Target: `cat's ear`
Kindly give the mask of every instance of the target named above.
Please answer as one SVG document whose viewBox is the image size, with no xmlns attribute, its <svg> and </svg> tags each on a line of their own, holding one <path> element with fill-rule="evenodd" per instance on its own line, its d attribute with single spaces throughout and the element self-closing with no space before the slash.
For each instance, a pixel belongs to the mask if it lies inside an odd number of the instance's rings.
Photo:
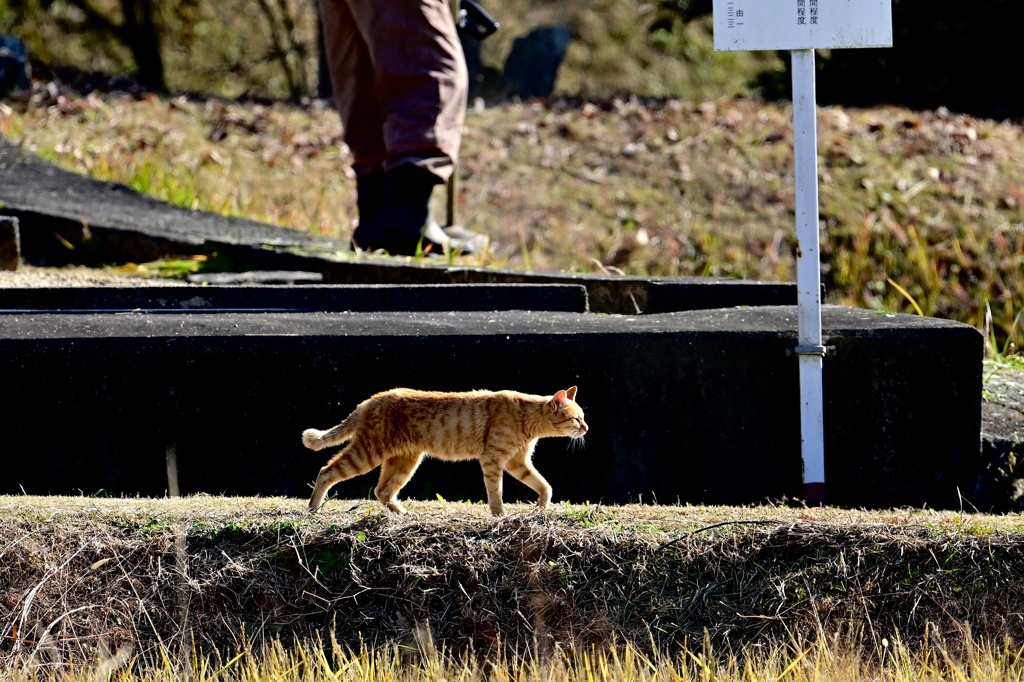
<svg viewBox="0 0 1024 682">
<path fill-rule="evenodd" d="M 553 411 L 556 411 L 565 405 L 567 401 L 567 392 L 564 390 L 559 390 L 548 403 Z"/>
<path fill-rule="evenodd" d="M 566 390 L 566 394 L 569 400 L 575 401 L 575 396 L 577 392 L 577 386 L 573 386 Z"/>
</svg>

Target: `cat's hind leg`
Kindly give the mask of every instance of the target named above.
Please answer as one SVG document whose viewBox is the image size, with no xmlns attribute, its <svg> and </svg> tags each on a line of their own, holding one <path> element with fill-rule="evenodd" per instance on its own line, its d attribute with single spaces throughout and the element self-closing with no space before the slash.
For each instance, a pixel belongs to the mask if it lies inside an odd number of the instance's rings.
<svg viewBox="0 0 1024 682">
<path fill-rule="evenodd" d="M 415 472 L 423 458 L 423 453 L 415 456 L 398 456 L 385 459 L 382 465 L 379 482 L 374 492 L 379 501 L 389 510 L 398 514 L 403 514 L 407 511 L 397 500 L 398 494 Z"/>
<path fill-rule="evenodd" d="M 484 456 L 480 461 L 483 472 L 485 485 L 487 492 L 489 508 L 493 516 L 499 516 L 503 515 L 503 476 L 504 470 L 500 459 Z"/>
<path fill-rule="evenodd" d="M 309 513 L 318 511 L 323 504 L 329 489 L 338 483 L 369 472 L 380 463 L 381 457 L 375 452 L 368 449 L 358 439 L 351 442 L 325 465 L 318 474 L 308 508 Z"/>
<path fill-rule="evenodd" d="M 538 493 L 539 497 L 537 503 L 538 508 L 543 509 L 548 505 L 551 499 L 552 489 L 550 485 L 537 471 L 531 462 L 524 458 L 511 461 L 507 466 L 506 470 L 514 477 Z"/>
</svg>

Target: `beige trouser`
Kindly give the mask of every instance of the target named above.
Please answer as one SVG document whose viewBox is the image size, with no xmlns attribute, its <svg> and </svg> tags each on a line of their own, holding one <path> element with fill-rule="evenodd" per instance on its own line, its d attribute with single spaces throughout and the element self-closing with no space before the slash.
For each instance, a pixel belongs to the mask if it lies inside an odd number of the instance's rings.
<svg viewBox="0 0 1024 682">
<path fill-rule="evenodd" d="M 358 174 L 377 173 L 392 169 L 404 163 L 413 163 L 430 171 L 442 181 L 447 181 L 457 160 L 465 114 L 468 85 L 467 69 L 448 0 L 319 0 L 328 63 L 337 107 L 341 118 L 344 138 L 353 156 L 353 168 Z"/>
</svg>

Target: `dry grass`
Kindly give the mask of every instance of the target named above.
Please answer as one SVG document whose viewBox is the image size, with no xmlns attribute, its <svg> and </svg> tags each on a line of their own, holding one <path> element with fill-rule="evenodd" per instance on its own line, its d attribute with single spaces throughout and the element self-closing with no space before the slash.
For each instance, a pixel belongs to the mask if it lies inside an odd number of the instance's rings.
<svg viewBox="0 0 1024 682">
<path fill-rule="evenodd" d="M 427 626 L 436 645 L 455 655 L 545 657 L 560 652 L 575 659 L 595 647 L 624 646 L 648 656 L 672 657 L 697 642 L 718 652 L 779 651 L 795 642 L 823 642 L 878 653 L 899 639 L 915 649 L 933 639 L 954 657 L 966 654 L 976 642 L 1024 643 L 1021 516 L 996 517 L 908 510 L 885 512 L 767 507 L 745 508 L 558 505 L 545 515 L 517 505 L 508 517 L 492 520 L 480 504 L 410 502 L 411 514 L 398 518 L 384 514 L 374 502 L 332 501 L 322 515 L 306 516 L 299 500 L 198 497 L 175 500 L 132 500 L 73 498 L 0 498 L 0 653 L 8 665 L 86 663 L 130 645 L 134 654 L 155 662 L 163 651 L 213 655 L 280 642 L 286 647 L 335 639 L 340 647 L 381 646 L 417 647 Z"/>
<path fill-rule="evenodd" d="M 459 200 L 461 221 L 492 236 L 491 251 L 465 264 L 543 270 L 625 272 L 631 274 L 732 276 L 758 280 L 791 281 L 794 277 L 792 156 L 789 106 L 730 99 L 703 102 L 614 99 L 602 102 L 554 101 L 550 106 L 513 104 L 471 112 L 464 141 Z M 952 114 L 888 108 L 861 110 L 823 108 L 819 116 L 823 273 L 829 301 L 861 307 L 914 312 L 960 320 L 984 330 L 1000 352 L 1019 346 L 1024 305 L 1024 139 L 1020 126 Z M 353 188 L 334 113 L 325 109 L 188 100 L 38 94 L 31 104 L 0 107 L 0 133 L 60 165 L 106 180 L 118 181 L 176 204 L 261 220 L 347 240 L 355 217 Z"/>
<path fill-rule="evenodd" d="M 964 656 L 953 656 L 940 642 L 932 640 L 918 646 L 908 646 L 896 638 L 878 651 L 853 650 L 821 642 L 807 644 L 797 641 L 740 652 L 720 652 L 705 643 L 695 643 L 675 656 L 661 654 L 648 656 L 632 647 L 601 647 L 570 655 L 558 651 L 547 657 L 480 659 L 439 650 L 426 638 L 415 646 L 351 650 L 332 642 L 284 647 L 279 642 L 259 647 L 244 647 L 232 657 L 210 656 L 192 652 L 183 659 L 166 654 L 150 658 L 135 656 L 125 650 L 104 654 L 95 663 L 57 672 L 42 666 L 14 671 L 7 679 L 16 682 L 57 679 L 67 682 L 102 680 L 161 682 L 185 679 L 289 682 L 331 680 L 342 682 L 413 682 L 442 680 L 512 682 L 706 682 L 721 680 L 790 680 L 794 682 L 852 681 L 907 682 L 911 680 L 1018 680 L 1024 673 L 1020 650 L 1007 646 L 980 645 Z"/>
</svg>

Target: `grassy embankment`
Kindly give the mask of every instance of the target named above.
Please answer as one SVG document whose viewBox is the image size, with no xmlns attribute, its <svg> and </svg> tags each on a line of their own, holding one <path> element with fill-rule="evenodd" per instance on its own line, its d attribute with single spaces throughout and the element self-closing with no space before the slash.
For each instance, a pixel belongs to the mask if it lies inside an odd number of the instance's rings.
<svg viewBox="0 0 1024 682">
<path fill-rule="evenodd" d="M 627 666 L 630 678 L 776 677 L 785 671 L 799 679 L 845 679 L 868 672 L 902 680 L 984 668 L 1020 675 L 1022 577 L 1021 516 L 988 516 L 914 510 L 875 512 L 822 509 L 557 505 L 545 515 L 515 504 L 509 517 L 493 521 L 482 504 L 410 502 L 411 515 L 391 518 L 374 502 L 334 501 L 317 517 L 304 514 L 301 500 L 199 497 L 172 500 L 0 497 L 0 654 L 10 669 L 65 672 L 131 664 L 116 675 L 155 668 L 154 678 L 205 665 L 205 680 L 224 665 L 230 673 L 312 679 L 336 670 L 339 678 L 392 679 L 401 661 L 410 680 L 442 676 L 548 679 L 618 678 L 616 666 Z"/>
</svg>

